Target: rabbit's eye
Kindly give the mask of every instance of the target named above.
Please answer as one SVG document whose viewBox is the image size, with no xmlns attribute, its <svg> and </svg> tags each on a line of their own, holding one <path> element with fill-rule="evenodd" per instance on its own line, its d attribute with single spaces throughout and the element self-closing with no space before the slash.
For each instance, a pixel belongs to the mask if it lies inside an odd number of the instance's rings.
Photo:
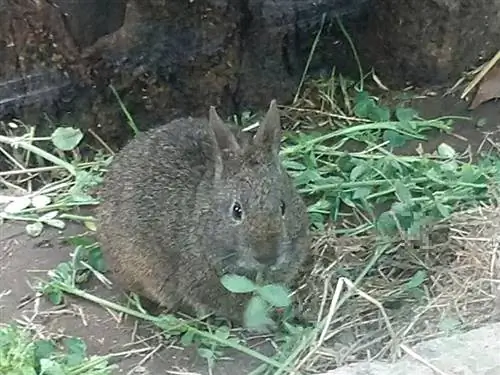
<svg viewBox="0 0 500 375">
<path fill-rule="evenodd" d="M 242 218 L 242 209 L 240 203 L 236 202 L 233 205 L 232 210 L 232 214 L 234 219 L 240 221 Z"/>
<path fill-rule="evenodd" d="M 281 213 L 283 217 L 285 213 L 285 207 L 286 209 L 285 204 L 285 202 L 283 201 L 281 201 L 281 207 L 280 205 L 281 209 Z"/>
</svg>

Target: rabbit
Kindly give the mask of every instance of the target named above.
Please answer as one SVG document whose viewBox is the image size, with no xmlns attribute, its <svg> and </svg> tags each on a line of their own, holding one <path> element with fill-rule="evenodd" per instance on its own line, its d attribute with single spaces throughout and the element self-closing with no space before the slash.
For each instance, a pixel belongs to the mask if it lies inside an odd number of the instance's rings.
<svg viewBox="0 0 500 375">
<path fill-rule="evenodd" d="M 223 274 L 238 274 L 254 279 L 258 271 L 266 281 L 290 284 L 308 258 L 310 250 L 309 223 L 306 206 L 279 159 L 281 133 L 280 116 L 275 99 L 272 102 L 254 137 L 238 137 L 221 119 L 212 105 L 209 110 L 208 120 L 197 118 L 180 118 L 160 127 L 141 133 L 117 153 L 105 177 L 100 193 L 101 202 L 97 210 L 97 237 L 114 278 L 127 289 L 172 312 L 181 306 L 212 313 L 241 326 L 245 307 L 252 294 L 238 294 L 229 292 L 219 280 Z"/>
</svg>

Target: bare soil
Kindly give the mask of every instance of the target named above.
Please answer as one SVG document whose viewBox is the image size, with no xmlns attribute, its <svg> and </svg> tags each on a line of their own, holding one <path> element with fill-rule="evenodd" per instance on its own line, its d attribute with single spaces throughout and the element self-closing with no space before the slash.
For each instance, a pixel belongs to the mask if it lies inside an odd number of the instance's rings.
<svg viewBox="0 0 500 375">
<path fill-rule="evenodd" d="M 46 300 L 29 301 L 29 297 L 34 295 L 29 283 L 33 283 L 36 277 L 46 277 L 48 270 L 69 259 L 69 254 L 73 249 L 62 242 L 62 237 L 82 232 L 83 228 L 72 224 L 62 233 L 55 230 L 45 230 L 41 237 L 33 238 L 26 235 L 23 223 L 7 222 L 0 225 L 0 323 L 7 323 L 17 319 L 35 328 L 41 334 L 64 334 L 81 337 L 87 342 L 90 352 L 104 354 L 134 350 L 141 351 L 127 357 L 116 357 L 121 373 L 162 374 L 177 374 L 189 371 L 190 374 L 209 374 L 206 362 L 197 355 L 195 351 L 167 345 L 159 336 L 159 332 L 145 323 L 129 318 L 122 320 L 114 313 L 92 303 L 68 296 L 63 307 L 56 307 Z M 415 101 L 411 104 L 419 110 L 424 117 L 443 115 L 464 115 L 473 117 L 473 121 L 457 121 L 454 135 L 434 135 L 429 142 L 423 145 L 426 150 L 433 150 L 441 142 L 446 142 L 461 151 L 471 145 L 472 150 L 476 150 L 483 144 L 483 151 L 495 145 L 484 143 L 484 133 L 491 133 L 493 139 L 497 138 L 498 128 L 500 124 L 500 102 L 485 103 L 473 112 L 468 112 L 464 103 L 452 97 L 442 98 L 435 97 Z M 227 350 L 228 359 L 219 361 L 214 369 L 213 374 L 247 374 L 259 365 L 258 361 L 245 355 Z M 103 298 L 116 301 L 123 297 L 120 291 L 108 289 L 98 282 L 87 286 L 89 292 Z M 405 153 L 414 153 L 417 143 L 408 145 Z M 486 119 L 483 127 L 475 126 L 479 119 Z M 30 320 L 36 311 L 36 320 Z"/>
</svg>

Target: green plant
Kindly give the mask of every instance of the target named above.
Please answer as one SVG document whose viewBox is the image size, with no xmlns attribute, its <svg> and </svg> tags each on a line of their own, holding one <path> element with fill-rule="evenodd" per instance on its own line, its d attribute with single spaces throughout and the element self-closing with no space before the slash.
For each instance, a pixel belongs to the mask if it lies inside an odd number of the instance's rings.
<svg viewBox="0 0 500 375">
<path fill-rule="evenodd" d="M 425 133 L 432 130 L 451 131 L 451 119 L 440 118 L 431 120 L 421 120 L 414 109 L 399 107 L 393 111 L 387 107 L 380 105 L 374 97 L 365 92 L 359 92 L 354 102 L 353 112 L 371 122 L 342 127 L 318 134 L 288 133 L 282 152 L 283 162 L 293 177 L 298 188 L 309 203 L 309 213 L 313 228 L 321 230 L 328 220 L 339 221 L 346 217 L 348 211 L 352 211 L 354 216 L 352 223 L 358 222 L 354 227 L 339 229 L 337 233 L 359 234 L 374 229 L 383 236 L 392 237 L 397 230 L 411 236 L 418 235 L 420 228 L 434 221 L 447 217 L 458 209 L 472 206 L 489 199 L 488 188 L 497 180 L 497 166 L 484 166 L 463 161 L 456 151 L 447 144 L 440 144 L 435 153 L 416 156 L 399 155 L 396 151 L 410 140 L 426 140 Z M 349 152 L 346 146 L 350 142 L 356 142 L 358 151 Z M 381 212 L 379 207 L 390 207 Z"/>
<path fill-rule="evenodd" d="M 24 150 L 28 154 L 32 154 L 54 165 L 32 168 L 26 168 L 15 171 L 0 172 L 0 177 L 3 173 L 7 176 L 18 174 L 43 173 L 57 173 L 61 178 L 56 181 L 51 181 L 35 191 L 30 191 L 20 196 L 13 196 L 8 199 L 8 203 L 0 213 L 0 218 L 28 222 L 25 229 L 30 236 L 39 236 L 46 225 L 60 229 L 65 229 L 65 219 L 82 221 L 90 227 L 94 218 L 72 214 L 71 210 L 76 207 L 98 205 L 98 200 L 92 197 L 92 189 L 96 188 L 102 181 L 102 173 L 112 159 L 98 152 L 93 162 L 78 161 L 76 151 L 83 137 L 83 133 L 78 129 L 70 127 L 58 127 L 50 137 L 33 137 L 31 132 L 19 137 L 11 137 L 0 135 L 0 144 L 5 144 L 14 149 Z M 54 152 L 50 153 L 42 148 L 42 144 L 54 148 Z M 65 152 L 70 152 L 76 159 L 68 161 Z M 9 159 L 16 160 L 12 155 Z M 50 145 L 45 144 L 50 141 Z"/>
<path fill-rule="evenodd" d="M 0 373 L 4 375 L 111 375 L 116 366 L 108 364 L 109 356 L 87 356 L 85 342 L 76 337 L 65 338 L 62 342 L 62 348 L 52 340 L 33 340 L 28 331 L 23 329 L 16 325 L 12 324 L 0 329 Z"/>
<path fill-rule="evenodd" d="M 268 325 L 273 325 L 273 321 L 270 314 L 272 308 L 284 309 L 290 307 L 291 303 L 290 292 L 287 288 L 279 284 L 275 284 L 259 285 L 246 277 L 238 275 L 228 274 L 221 277 L 221 282 L 226 289 L 233 293 L 253 293 L 245 310 L 244 319 L 245 327 L 256 330 L 264 330 Z"/>
<path fill-rule="evenodd" d="M 67 285 L 74 287 L 87 281 L 92 274 L 99 275 L 107 270 L 101 250 L 97 243 L 89 238 L 84 236 L 69 237 L 68 241 L 76 246 L 70 261 L 61 263 L 54 269 L 48 273 L 55 279 Z M 52 303 L 57 305 L 62 303 L 63 297 L 63 291 L 49 282 L 43 284 L 42 293 L 46 295 Z"/>
</svg>

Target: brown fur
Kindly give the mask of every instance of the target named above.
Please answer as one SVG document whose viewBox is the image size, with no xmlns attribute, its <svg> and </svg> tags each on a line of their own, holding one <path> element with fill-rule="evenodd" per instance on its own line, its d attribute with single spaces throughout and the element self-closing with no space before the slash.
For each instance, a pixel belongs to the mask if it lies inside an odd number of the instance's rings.
<svg viewBox="0 0 500 375">
<path fill-rule="evenodd" d="M 263 270 L 268 281 L 290 283 L 307 257 L 310 248 L 306 207 L 281 164 L 278 156 L 281 134 L 279 112 L 273 99 L 267 114 L 252 141 L 240 144 L 212 107 L 209 113 L 209 121 L 191 118 L 175 120 L 161 127 L 140 134 L 118 153 L 106 177 L 101 193 L 102 202 L 98 210 L 98 237 L 109 265 L 118 280 L 130 290 L 172 310 L 182 305 L 198 309 L 206 309 L 240 324 L 249 295 L 229 293 L 220 282 L 220 276 L 225 273 L 237 273 L 253 278 L 258 270 Z M 234 201 L 240 202 L 243 214 L 240 221 L 233 214 Z M 281 263 L 273 270 L 266 264 L 272 264 L 279 259 Z M 286 206 L 282 216 L 282 200 Z"/>
</svg>

